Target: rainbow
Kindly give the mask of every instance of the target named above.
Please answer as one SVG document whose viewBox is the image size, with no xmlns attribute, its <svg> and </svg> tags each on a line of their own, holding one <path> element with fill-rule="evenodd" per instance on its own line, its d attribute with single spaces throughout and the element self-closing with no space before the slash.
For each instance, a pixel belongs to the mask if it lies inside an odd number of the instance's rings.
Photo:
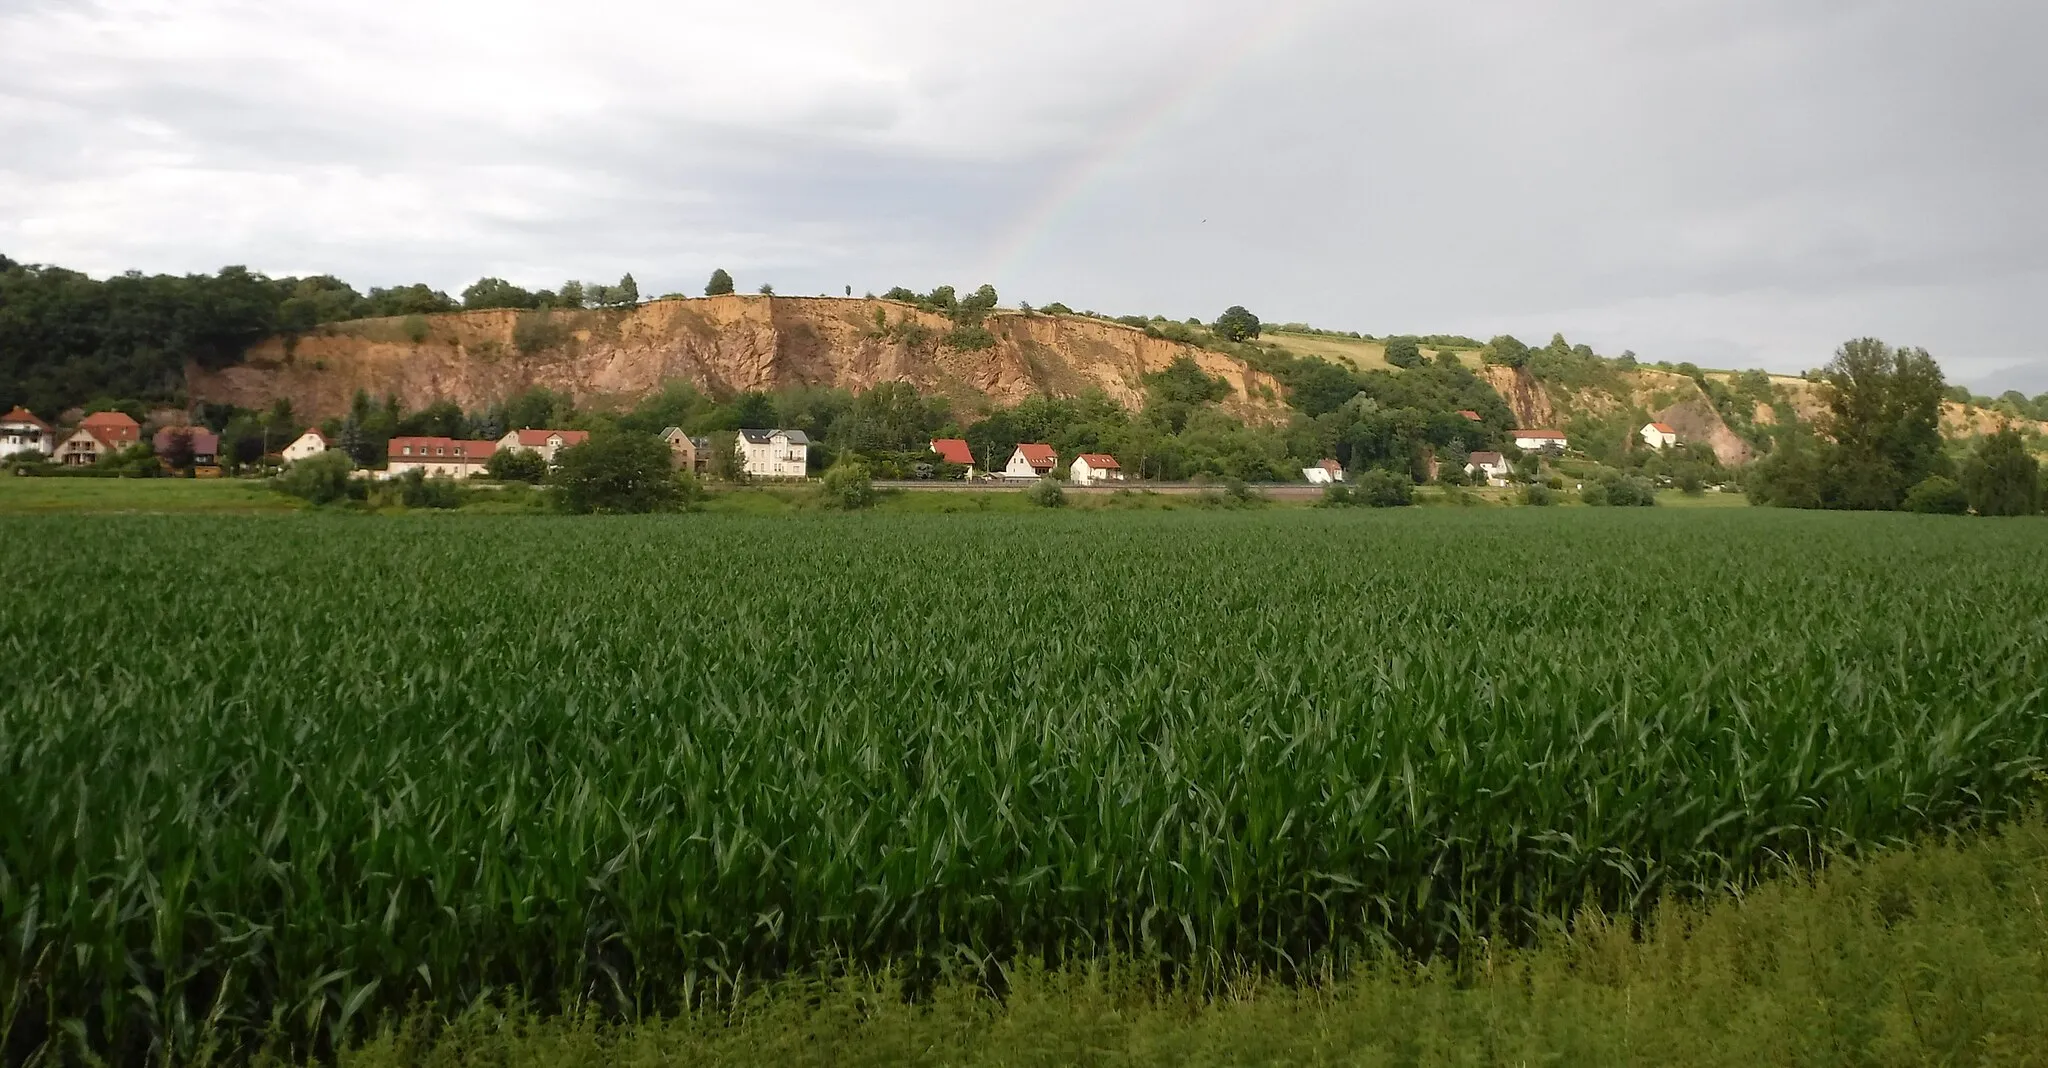
<svg viewBox="0 0 2048 1068">
<path fill-rule="evenodd" d="M 1001 282 L 1071 207 L 1088 197 L 1117 164 L 1186 113 L 1205 93 L 1252 60 L 1293 37 L 1322 6 L 1325 0 L 1301 0 L 1295 3 L 1269 3 L 1262 23 L 1226 55 L 1218 54 L 1193 67 L 1188 76 L 1172 80 L 1106 129 L 1044 189 L 1034 202 L 1012 220 L 985 259 L 980 277 Z"/>
</svg>

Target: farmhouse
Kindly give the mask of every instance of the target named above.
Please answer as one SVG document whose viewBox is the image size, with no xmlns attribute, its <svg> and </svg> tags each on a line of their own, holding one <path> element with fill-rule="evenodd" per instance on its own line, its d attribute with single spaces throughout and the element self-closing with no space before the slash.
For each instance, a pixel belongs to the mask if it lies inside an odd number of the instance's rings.
<svg viewBox="0 0 2048 1068">
<path fill-rule="evenodd" d="M 967 468 L 967 478 L 974 478 L 977 474 L 975 458 L 969 443 L 963 439 L 935 439 L 930 442 L 931 451 L 937 454 L 945 462 L 962 466 Z"/>
<path fill-rule="evenodd" d="M 676 468 L 700 474 L 705 472 L 708 467 L 710 455 L 710 444 L 707 437 L 691 437 L 680 427 L 671 426 L 662 430 L 661 437 L 671 450 L 673 463 Z"/>
<path fill-rule="evenodd" d="M 499 447 L 498 442 L 454 439 L 442 437 L 400 437 L 391 439 L 388 445 L 386 478 L 394 478 L 417 469 L 428 477 L 443 476 L 456 479 L 467 479 L 484 473 L 487 462 Z"/>
<path fill-rule="evenodd" d="M 118 411 L 96 413 L 87 416 L 73 433 L 59 445 L 58 456 L 61 463 L 76 466 L 90 465 L 138 442 L 140 438 L 140 425 L 132 418 Z"/>
<path fill-rule="evenodd" d="M 1526 451 L 1535 451 L 1549 449 L 1561 452 L 1568 447 L 1567 436 L 1558 431 L 1547 429 L 1519 429 L 1512 431 L 1512 437 L 1516 447 Z"/>
<path fill-rule="evenodd" d="M 153 436 L 152 446 L 158 457 L 163 457 L 172 451 L 175 437 L 181 433 L 187 436 L 193 467 L 213 467 L 218 462 L 219 436 L 202 427 L 164 427 Z"/>
<path fill-rule="evenodd" d="M 1489 483 L 1506 478 L 1510 470 L 1510 466 L 1502 453 L 1492 451 L 1470 453 L 1465 469 L 1468 474 L 1485 478 Z"/>
<path fill-rule="evenodd" d="M 27 409 L 17 407 L 0 417 L 0 457 L 29 452 L 49 456 L 55 449 L 55 436 L 51 427 Z"/>
<path fill-rule="evenodd" d="M 744 472 L 751 477 L 775 479 L 800 479 L 808 476 L 808 437 L 803 431 L 782 429 L 743 429 L 738 432 L 735 444 Z"/>
<path fill-rule="evenodd" d="M 521 429 L 509 432 L 495 443 L 497 449 L 519 448 L 538 453 L 551 466 L 560 450 L 584 443 L 590 435 L 585 430 Z"/>
<path fill-rule="evenodd" d="M 1076 457 L 1069 471 L 1070 480 L 1078 484 L 1085 484 L 1125 480 L 1125 475 L 1116 459 L 1112 455 L 1083 453 Z"/>
<path fill-rule="evenodd" d="M 1346 481 L 1346 475 L 1342 465 L 1334 459 L 1324 459 L 1317 466 L 1301 469 L 1304 477 L 1310 484 L 1323 485 Z"/>
<path fill-rule="evenodd" d="M 288 462 L 295 462 L 326 451 L 332 446 L 318 429 L 309 429 L 282 450 L 282 458 Z"/>
<path fill-rule="evenodd" d="M 1056 468 L 1057 454 L 1051 446 L 1041 443 L 1020 443 L 1015 449 L 1003 473 L 1003 477 L 1013 479 L 1035 479 L 1050 476 Z"/>
<path fill-rule="evenodd" d="M 1644 426 L 1639 434 L 1646 445 L 1659 450 L 1674 446 L 1678 443 L 1678 435 L 1674 428 L 1662 422 L 1652 422 Z"/>
</svg>

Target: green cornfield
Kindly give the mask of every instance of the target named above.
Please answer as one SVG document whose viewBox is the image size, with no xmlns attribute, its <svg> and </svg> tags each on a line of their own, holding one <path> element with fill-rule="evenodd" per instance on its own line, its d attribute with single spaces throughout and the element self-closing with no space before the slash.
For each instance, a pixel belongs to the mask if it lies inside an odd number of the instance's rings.
<svg viewBox="0 0 2048 1068">
<path fill-rule="evenodd" d="M 806 968 L 923 970 L 1134 955 L 1195 975 L 1295 974 L 1386 954 L 1455 954 L 1478 938 L 1521 940 L 1589 905 L 1626 913 L 1944 828 L 1998 821 L 2041 798 L 2048 740 L 2048 525 L 1895 515 L 1523 510 L 797 518 L 0 517 L 0 664 L 0 1061 L 56 1046 L 126 1059 L 191 1056 L 211 1042 L 319 1053 L 395 1014 L 499 998 L 627 1015 L 662 1012 Z"/>
</svg>

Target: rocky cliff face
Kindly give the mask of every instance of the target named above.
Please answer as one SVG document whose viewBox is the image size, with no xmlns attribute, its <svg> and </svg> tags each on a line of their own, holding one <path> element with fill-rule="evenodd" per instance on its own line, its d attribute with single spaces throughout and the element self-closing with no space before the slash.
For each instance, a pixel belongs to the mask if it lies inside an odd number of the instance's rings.
<svg viewBox="0 0 2048 1068">
<path fill-rule="evenodd" d="M 496 310 L 334 324 L 295 339 L 273 338 L 253 348 L 240 365 L 216 371 L 188 370 L 188 388 L 193 400 L 260 408 L 287 397 L 301 416 L 315 420 L 344 414 L 358 389 L 378 398 L 393 394 L 410 409 L 445 400 L 478 410 L 532 385 L 569 393 L 581 403 L 627 404 L 678 379 L 715 392 L 824 385 L 863 390 L 884 382 L 906 382 L 974 410 L 990 402 L 1008 406 L 1035 394 L 1074 396 L 1095 387 L 1132 409 L 1142 404 L 1145 377 L 1185 355 L 1232 386 L 1225 408 L 1258 422 L 1286 417 L 1277 382 L 1228 356 L 1149 336 L 1139 330 L 1091 319 L 997 313 L 985 322 L 995 344 L 967 352 L 942 343 L 952 323 L 903 303 L 850 299 L 729 296 L 652 302 L 630 310 L 539 313 Z"/>
<path fill-rule="evenodd" d="M 1488 365 L 1481 373 L 1513 410 L 1522 427 L 1562 429 L 1576 416 L 1610 417 L 1631 409 L 1642 413 L 1642 422 L 1663 422 L 1672 426 L 1683 442 L 1707 442 L 1724 465 L 1735 466 L 1752 459 L 1752 447 L 1728 426 L 1698 384 L 1685 375 L 1648 369 L 1616 373 L 1615 385 L 1602 389 L 1561 390 L 1535 378 L 1527 370 Z M 1625 428 L 1631 442 L 1641 424 Z"/>
</svg>

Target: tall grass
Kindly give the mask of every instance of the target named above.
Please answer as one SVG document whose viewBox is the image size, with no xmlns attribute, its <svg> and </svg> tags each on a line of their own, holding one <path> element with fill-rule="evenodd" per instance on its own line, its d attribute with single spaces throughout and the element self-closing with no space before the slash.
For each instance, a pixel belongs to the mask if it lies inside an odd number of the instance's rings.
<svg viewBox="0 0 2048 1068">
<path fill-rule="evenodd" d="M 631 1014 L 666 1009 L 830 958 L 930 975 L 966 963 L 1158 955 L 1195 976 L 1331 967 L 1391 950 L 1425 954 L 1528 938 L 1584 905 L 1645 913 L 1659 897 L 1743 885 L 1774 869 L 2014 812 L 2048 757 L 2048 541 L 2038 524 L 1954 524 L 1917 516 L 1499 513 L 1093 516 L 411 520 L 5 519 L 0 579 L 17 594 L 0 629 L 12 689 L 0 707 L 0 1005 L 10 1052 L 62 1040 L 121 1055 L 190 1054 L 206 1035 L 277 1035 L 313 1051 L 406 1007 L 456 1008 L 502 994 Z"/>
</svg>

